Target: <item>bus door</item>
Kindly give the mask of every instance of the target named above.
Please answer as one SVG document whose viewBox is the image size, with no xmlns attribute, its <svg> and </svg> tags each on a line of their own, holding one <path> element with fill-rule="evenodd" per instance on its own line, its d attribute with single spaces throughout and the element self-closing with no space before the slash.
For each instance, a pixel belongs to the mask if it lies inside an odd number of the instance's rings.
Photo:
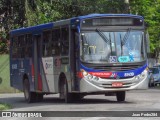
<svg viewBox="0 0 160 120">
<path fill-rule="evenodd" d="M 34 35 L 33 38 L 34 47 L 33 58 L 33 66 L 34 70 L 33 68 L 34 79 L 35 91 L 42 91 L 42 82 L 40 74 L 40 69 L 39 71 L 40 66 L 39 68 L 40 64 L 39 60 L 40 56 L 40 52 L 41 54 L 40 50 L 40 46 L 41 36 L 39 33 L 38 35 Z"/>
<path fill-rule="evenodd" d="M 70 43 L 71 41 L 70 45 L 71 49 L 70 47 L 70 60 L 71 72 L 72 86 L 72 90 L 75 91 L 79 91 L 79 81 L 76 75 L 77 75 L 78 69 L 79 69 L 77 65 L 78 65 L 77 61 L 78 63 L 78 52 L 79 54 L 78 49 L 78 44 L 79 36 L 78 31 L 75 27 L 74 30 L 72 27 L 71 32 L 71 39 Z"/>
<path fill-rule="evenodd" d="M 52 36 L 51 32 L 52 34 L 51 30 L 45 30 L 47 31 L 43 31 L 42 48 L 42 61 L 43 67 L 40 68 L 42 68 L 41 71 L 43 82 L 42 80 L 43 84 L 43 91 L 54 92 L 55 92 L 55 88 L 56 84 L 55 86 L 54 71 L 53 61 L 53 57 L 52 55 L 54 50 L 52 49 L 55 48 L 52 40 Z"/>
</svg>

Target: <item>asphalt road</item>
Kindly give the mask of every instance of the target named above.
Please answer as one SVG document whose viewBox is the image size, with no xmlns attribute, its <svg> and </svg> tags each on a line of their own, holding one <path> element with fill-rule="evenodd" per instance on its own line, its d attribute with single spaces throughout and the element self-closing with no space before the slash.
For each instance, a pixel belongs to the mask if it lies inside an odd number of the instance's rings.
<svg viewBox="0 0 160 120">
<path fill-rule="evenodd" d="M 7 103 L 11 104 L 13 107 L 10 111 L 82 111 L 82 113 L 76 117 L 77 119 L 82 120 L 106 120 L 106 116 L 96 116 L 96 114 L 95 115 L 86 117 L 88 111 L 97 111 L 95 112 L 102 111 L 117 111 L 121 112 L 118 114 L 124 114 L 126 113 L 122 111 L 160 111 L 160 89 L 150 89 L 146 90 L 142 90 L 128 91 L 126 94 L 126 101 L 120 103 L 116 101 L 116 97 L 114 96 L 94 95 L 90 95 L 85 97 L 82 100 L 75 103 L 66 104 L 64 101 L 59 99 L 57 94 L 53 95 L 48 95 L 44 96 L 44 100 L 42 102 L 29 104 L 24 101 L 24 97 L 23 93 L 9 94 L 0 94 L 0 102 Z M 160 118 L 155 117 L 153 118 L 149 117 L 145 117 L 145 120 L 151 120 L 149 119 L 159 120 Z M 70 120 L 75 119 L 74 117 L 70 118 L 71 117 L 67 118 L 67 113 L 64 112 L 63 115 L 64 116 L 66 115 L 65 119 Z M 135 117 L 139 120 L 144 119 L 141 117 Z M 59 116 L 55 117 L 53 118 L 59 120 Z M 109 118 L 107 117 L 108 120 L 113 119 L 115 118 L 113 117 Z M 122 120 L 128 120 L 126 117 Z M 81 116 L 82 115 L 86 116 L 85 117 L 81 117 Z M 134 117 L 130 117 L 131 120 Z M 114 116 L 114 112 L 113 115 Z"/>
</svg>

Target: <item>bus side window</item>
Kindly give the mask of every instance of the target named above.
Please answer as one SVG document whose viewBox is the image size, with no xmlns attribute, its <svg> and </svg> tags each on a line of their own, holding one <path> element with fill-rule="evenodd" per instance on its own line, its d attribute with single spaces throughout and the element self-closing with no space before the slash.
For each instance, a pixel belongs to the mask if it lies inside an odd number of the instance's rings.
<svg viewBox="0 0 160 120">
<path fill-rule="evenodd" d="M 52 39 L 53 43 L 52 50 L 52 55 L 60 55 L 61 50 L 60 49 L 60 29 L 59 28 L 55 28 L 54 30 L 53 28 L 52 35 Z"/>
<path fill-rule="evenodd" d="M 61 29 L 61 36 L 62 50 L 62 55 L 68 55 L 69 51 L 69 30 L 68 26 Z"/>
<path fill-rule="evenodd" d="M 25 41 L 25 37 L 26 36 L 22 35 L 18 37 L 18 52 L 19 50 L 18 54 L 19 58 L 24 58 L 25 56 L 25 43 L 24 45 Z"/>
<path fill-rule="evenodd" d="M 21 42 L 22 44 L 21 37 L 22 36 L 18 36 L 18 48 L 17 46 L 18 50 L 17 54 L 18 58 L 21 58 L 21 50 L 22 52 L 21 47 L 22 49 L 21 44 L 22 46 Z"/>
<path fill-rule="evenodd" d="M 12 42 L 12 58 L 17 58 L 17 54 L 18 50 L 17 51 L 18 43 L 18 39 L 15 35 L 15 37 L 13 37 Z"/>
<path fill-rule="evenodd" d="M 43 33 L 43 55 L 44 57 L 51 56 L 51 48 L 50 50 L 52 43 L 51 42 L 52 36 L 51 35 L 51 31 L 49 30 L 45 31 Z"/>
<path fill-rule="evenodd" d="M 26 37 L 26 43 L 25 52 L 25 56 L 26 58 L 31 57 L 32 57 L 32 35 L 31 34 L 27 34 Z"/>
</svg>

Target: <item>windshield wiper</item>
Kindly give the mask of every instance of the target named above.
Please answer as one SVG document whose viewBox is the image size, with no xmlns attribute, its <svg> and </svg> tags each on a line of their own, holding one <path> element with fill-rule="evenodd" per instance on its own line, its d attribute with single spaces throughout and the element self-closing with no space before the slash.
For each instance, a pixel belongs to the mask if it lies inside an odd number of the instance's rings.
<svg viewBox="0 0 160 120">
<path fill-rule="evenodd" d="M 123 50 L 122 41 L 122 37 L 120 33 L 120 41 L 121 45 L 120 43 L 121 49 L 121 57 L 123 54 Z"/>
<path fill-rule="evenodd" d="M 124 36 L 123 40 L 121 42 L 123 47 L 125 44 L 126 44 L 129 37 L 129 36 L 131 29 L 132 28 L 128 28 L 128 29 L 125 35 Z"/>
<path fill-rule="evenodd" d="M 109 32 L 109 39 L 102 33 L 104 32 L 102 32 L 98 29 L 96 29 L 96 31 L 106 43 L 110 46 L 111 54 L 112 54 L 111 39 L 111 36 Z"/>
<path fill-rule="evenodd" d="M 110 39 L 107 38 L 103 33 L 104 32 L 102 32 L 98 29 L 96 29 L 96 31 L 107 44 L 110 45 L 111 43 Z"/>
<path fill-rule="evenodd" d="M 131 29 L 132 28 L 129 28 L 123 38 L 123 40 L 121 34 L 120 35 L 120 40 L 121 46 L 120 44 L 121 48 L 121 57 L 123 54 L 123 46 L 126 44 L 129 37 L 129 36 Z"/>
</svg>

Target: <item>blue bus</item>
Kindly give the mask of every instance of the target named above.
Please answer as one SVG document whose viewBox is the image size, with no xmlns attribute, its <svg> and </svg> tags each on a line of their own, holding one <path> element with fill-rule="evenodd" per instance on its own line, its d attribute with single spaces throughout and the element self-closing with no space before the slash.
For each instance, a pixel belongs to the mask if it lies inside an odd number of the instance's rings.
<svg viewBox="0 0 160 120">
<path fill-rule="evenodd" d="M 43 96 L 49 94 L 59 94 L 60 99 L 64 99 L 66 103 L 73 102 L 76 100 L 81 99 L 87 95 L 99 94 L 110 95 L 115 95 L 118 102 L 119 101 L 125 101 L 126 91 L 137 89 L 148 89 L 148 83 L 147 50 L 148 42 L 147 34 L 144 20 L 142 16 L 127 14 L 89 14 L 91 15 L 80 16 L 40 25 L 17 29 L 10 32 L 10 80 L 11 86 L 24 92 L 25 100 L 29 103 L 43 100 Z"/>
</svg>

